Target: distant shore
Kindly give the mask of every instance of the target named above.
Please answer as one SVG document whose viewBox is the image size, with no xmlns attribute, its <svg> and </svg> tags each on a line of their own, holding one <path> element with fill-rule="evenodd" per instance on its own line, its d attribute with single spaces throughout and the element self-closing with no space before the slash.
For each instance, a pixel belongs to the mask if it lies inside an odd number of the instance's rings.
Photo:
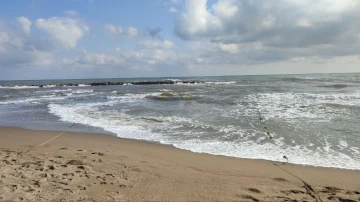
<svg viewBox="0 0 360 202">
<path fill-rule="evenodd" d="M 196 153 L 168 146 L 127 139 L 101 134 L 72 133 L 68 132 L 47 144 L 20 155 L 18 153 L 40 144 L 59 134 L 60 132 L 29 130 L 7 127 L 0 127 L 0 201 L 19 201 L 23 200 L 58 201 L 84 200 L 107 201 L 131 200 L 162 201 L 228 201 L 232 200 L 243 201 L 314 201 L 317 197 L 324 201 L 340 201 L 345 199 L 360 200 L 360 171 L 294 165 L 278 163 L 274 165 L 271 161 L 244 159 Z M 304 187 L 304 183 L 295 177 L 305 180 L 315 190 L 308 193 Z"/>
</svg>

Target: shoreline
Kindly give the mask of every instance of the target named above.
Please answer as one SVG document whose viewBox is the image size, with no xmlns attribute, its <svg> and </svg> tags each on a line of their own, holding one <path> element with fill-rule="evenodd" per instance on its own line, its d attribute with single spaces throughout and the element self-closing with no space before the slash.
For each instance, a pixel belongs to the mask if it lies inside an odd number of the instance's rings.
<svg viewBox="0 0 360 202">
<path fill-rule="evenodd" d="M 177 147 L 171 144 L 164 144 L 160 142 L 147 140 L 118 137 L 116 133 L 110 132 L 98 127 L 84 125 L 82 124 L 77 124 L 75 125 L 80 125 L 83 127 L 95 128 L 99 130 L 100 131 L 82 131 L 81 129 L 78 131 L 64 130 L 42 129 L 38 129 L 16 126 L 6 126 L 0 125 L 0 132 L 2 128 L 9 128 L 25 130 L 34 131 L 40 131 L 55 132 L 60 133 L 65 131 L 65 133 L 74 134 L 80 134 L 84 135 L 89 134 L 94 135 L 109 136 L 118 138 L 122 140 L 126 140 L 138 142 L 142 142 L 144 143 L 157 145 L 170 147 L 176 149 L 199 154 L 205 154 L 215 156 L 230 158 L 240 159 L 251 160 L 262 161 L 278 163 L 285 163 L 298 166 L 301 166 L 317 168 L 334 169 L 354 171 L 359 171 L 360 173 L 360 168 L 358 169 L 341 168 L 337 167 L 332 167 L 318 166 L 305 164 L 287 163 L 285 159 L 282 161 L 271 160 L 258 158 L 249 158 L 239 157 L 227 155 L 218 154 L 214 154 L 203 152 L 197 152 Z"/>
<path fill-rule="evenodd" d="M 273 165 L 271 161 L 258 159 L 249 159 L 194 152 L 177 148 L 171 145 L 165 145 L 146 141 L 121 138 L 107 134 L 68 132 L 39 148 L 19 157 L 15 153 L 40 144 L 59 134 L 62 131 L 32 130 L 10 127 L 0 127 L 0 171 L 4 177 L 0 178 L 0 193 L 4 193 L 0 200 L 20 200 L 19 196 L 26 200 L 78 200 L 82 199 L 99 201 L 108 200 L 206 200 L 277 201 L 285 201 L 289 199 L 300 200 L 315 200 L 306 191 L 301 181 L 284 170 L 301 177 L 314 188 L 315 192 L 321 199 L 338 201 L 342 199 L 360 200 L 360 171 L 335 168 L 328 168 L 275 162 L 277 166 Z M 81 165 L 72 164 L 71 160 L 78 161 Z M 11 184 L 19 184 L 16 189 Z"/>
</svg>

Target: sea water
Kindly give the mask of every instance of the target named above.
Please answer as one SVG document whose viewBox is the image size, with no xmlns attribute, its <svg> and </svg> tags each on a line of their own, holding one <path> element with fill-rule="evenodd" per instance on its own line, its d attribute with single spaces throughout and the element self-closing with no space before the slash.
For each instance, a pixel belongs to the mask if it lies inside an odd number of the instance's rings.
<svg viewBox="0 0 360 202">
<path fill-rule="evenodd" d="M 317 166 L 360 170 L 360 74 L 314 74 L 308 75 L 233 76 L 213 77 L 118 79 L 61 80 L 23 81 L 0 81 L 0 126 L 14 126 L 32 129 L 65 130 L 73 123 L 78 123 L 70 130 L 80 132 L 105 133 L 125 138 L 151 141 L 197 152 L 245 158 L 284 161 L 283 157 L 285 154 L 292 163 Z M 129 85 L 133 82 L 141 81 L 170 80 L 174 80 L 175 84 L 167 85 Z M 123 82 L 127 85 L 90 86 L 90 82 Z M 264 120 L 273 138 L 267 136 L 259 116 Z M 197 81 L 193 84 L 175 83 L 179 80 Z M 79 86 L 57 86 L 57 84 L 77 83 Z"/>
</svg>

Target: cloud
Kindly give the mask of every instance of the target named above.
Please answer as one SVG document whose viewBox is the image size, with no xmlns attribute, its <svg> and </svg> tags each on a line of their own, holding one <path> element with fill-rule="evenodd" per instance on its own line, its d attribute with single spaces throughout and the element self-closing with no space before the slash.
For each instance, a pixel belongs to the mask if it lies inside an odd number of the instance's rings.
<svg viewBox="0 0 360 202">
<path fill-rule="evenodd" d="M 334 57 L 360 54 L 359 48 L 360 44 L 360 3 L 356 0 L 347 0 L 343 1 L 329 0 L 304 1 L 290 0 L 271 1 L 261 0 L 257 1 L 247 0 L 220 0 L 211 3 L 205 0 L 187 0 L 183 9 L 176 18 L 175 27 L 175 33 L 184 40 L 191 41 L 210 42 L 212 48 L 234 55 L 231 61 L 236 61 L 240 64 L 269 62 L 274 61 L 289 60 L 293 58 L 317 56 L 322 57 Z M 203 50 L 212 58 L 218 58 L 211 55 L 219 52 Z M 229 61 L 229 56 L 223 55 L 221 61 Z"/>
<path fill-rule="evenodd" d="M 174 7 L 172 7 L 167 10 L 172 13 L 177 13 L 179 11 Z"/>
<path fill-rule="evenodd" d="M 26 34 L 29 34 L 31 31 L 31 27 L 32 23 L 28 18 L 21 16 L 22 17 L 18 17 L 17 20 L 22 26 L 23 29 Z"/>
<path fill-rule="evenodd" d="M 109 55 L 102 53 L 88 53 L 85 51 L 82 55 L 73 59 L 64 59 L 63 61 L 63 65 L 71 65 L 81 67 L 87 67 L 106 66 L 111 66 L 116 65 L 123 64 L 123 59 L 120 57 Z"/>
<path fill-rule="evenodd" d="M 218 46 L 222 51 L 234 54 L 239 52 L 239 49 L 237 44 L 225 44 L 219 43 L 221 44 L 217 44 Z"/>
<path fill-rule="evenodd" d="M 190 0 L 185 2 L 183 13 L 182 11 L 176 20 L 175 31 L 178 36 L 184 39 L 194 39 L 204 37 L 208 37 L 215 36 L 219 35 L 222 31 L 222 23 L 219 18 L 215 16 L 207 9 L 206 4 L 207 0 Z"/>
<path fill-rule="evenodd" d="M 235 37 L 239 42 L 262 41 L 275 45 L 274 40 L 276 37 L 280 37 L 282 41 L 290 41 L 294 36 L 297 37 L 295 45 L 305 42 L 312 44 L 323 44 L 324 40 L 328 40 L 341 35 L 352 29 L 359 20 L 359 3 L 355 0 L 338 1 L 332 0 L 301 1 L 289 0 L 282 0 L 279 2 L 268 1 L 234 0 L 219 0 L 208 8 L 205 0 L 196 1 L 190 0 L 185 3 L 184 9 L 177 18 L 175 30 L 178 36 L 187 40 L 192 40 L 202 38 L 208 38 L 220 40 L 233 40 Z M 323 38 L 323 41 L 311 40 L 312 35 L 318 38 Z M 326 33 L 323 32 L 330 31 Z"/>
<path fill-rule="evenodd" d="M 122 27 L 113 25 L 114 24 L 106 24 L 104 27 L 107 33 L 111 35 L 120 35 L 124 32 L 123 31 Z"/>
<path fill-rule="evenodd" d="M 16 31 L 4 26 L 0 26 L 0 67 L 4 69 L 21 68 L 21 67 L 38 66 L 36 67 L 48 65 L 52 63 L 52 54 L 45 49 L 41 49 L 41 44 L 39 44 L 40 40 L 36 40 L 36 37 L 32 37 L 28 36 L 30 34 L 16 32 Z M 41 41 L 45 44 L 48 43 L 45 41 Z"/>
<path fill-rule="evenodd" d="M 66 58 L 62 60 L 62 66 L 72 69 L 82 68 L 93 69 L 101 69 L 105 68 L 110 71 L 111 69 L 115 72 L 121 69 L 125 71 L 132 71 L 135 73 L 143 75 L 143 71 L 149 72 L 153 72 L 154 76 L 160 72 L 167 72 L 172 73 L 177 72 L 181 69 L 176 70 L 172 69 L 180 63 L 182 57 L 178 55 L 168 47 L 173 46 L 172 42 L 168 41 L 156 41 L 156 43 L 143 43 L 147 45 L 143 45 L 141 49 L 129 50 L 121 50 L 117 46 L 112 54 L 102 53 L 89 53 L 86 51 L 84 51 L 79 55 L 72 58 Z M 169 69 L 162 69 L 167 67 Z"/>
<path fill-rule="evenodd" d="M 155 38 L 159 39 L 163 38 L 160 36 L 160 34 L 162 30 L 162 28 L 158 27 L 154 27 L 156 28 L 147 28 L 146 31 L 150 36 L 151 38 Z"/>
<path fill-rule="evenodd" d="M 108 35 L 113 36 L 118 36 L 125 35 L 130 38 L 134 38 L 138 35 L 138 31 L 137 28 L 131 26 L 126 29 L 128 30 L 122 30 L 124 29 L 120 26 L 117 26 L 113 24 L 106 24 L 104 25 L 105 31 L 106 31 Z"/>
<path fill-rule="evenodd" d="M 128 27 L 127 31 L 127 35 L 131 38 L 133 38 L 137 36 L 138 32 L 139 31 L 135 28 L 130 26 L 131 27 Z"/>
<path fill-rule="evenodd" d="M 65 9 L 64 14 L 71 17 L 79 15 L 77 14 L 79 13 L 73 10 L 66 10 Z"/>
<path fill-rule="evenodd" d="M 144 41 L 139 41 L 139 45 L 140 45 L 146 48 L 157 49 L 169 49 L 173 47 L 174 45 L 174 43 L 170 41 L 166 40 L 142 40 Z"/>
<path fill-rule="evenodd" d="M 41 19 L 41 18 L 36 21 L 36 26 L 40 29 L 47 33 L 53 40 L 67 49 L 71 49 L 75 48 L 77 43 L 84 35 L 88 30 L 88 26 L 74 19 L 69 18 L 51 17 L 53 18 L 45 19 Z"/>
</svg>

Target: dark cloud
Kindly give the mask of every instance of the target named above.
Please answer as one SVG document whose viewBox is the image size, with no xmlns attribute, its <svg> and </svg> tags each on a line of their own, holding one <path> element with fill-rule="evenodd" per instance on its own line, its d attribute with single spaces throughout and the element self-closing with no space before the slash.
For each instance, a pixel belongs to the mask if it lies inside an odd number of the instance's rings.
<svg viewBox="0 0 360 202">
<path fill-rule="evenodd" d="M 360 3 L 355 0 L 338 1 L 332 0 L 319 0 L 315 2 L 309 1 L 292 1 L 288 0 L 272 1 L 262 0 L 258 1 L 246 0 L 218 0 L 211 5 L 205 0 L 200 0 L 196 1 L 187 1 L 182 12 L 177 16 L 175 27 L 175 33 L 181 38 L 185 40 L 200 41 L 209 41 L 214 44 L 237 44 L 241 50 L 235 55 L 230 55 L 230 57 L 238 57 L 238 62 L 242 64 L 284 60 L 299 57 L 309 57 L 314 56 L 331 57 L 360 54 L 360 49 L 355 47 L 360 47 Z M 246 51 L 247 57 L 243 57 Z M 226 61 L 226 55 L 222 58 Z"/>
<path fill-rule="evenodd" d="M 147 28 L 146 31 L 149 36 L 154 39 L 162 39 L 162 36 L 160 34 L 162 30 L 162 28 L 158 27 L 154 27 L 156 28 Z"/>
</svg>

